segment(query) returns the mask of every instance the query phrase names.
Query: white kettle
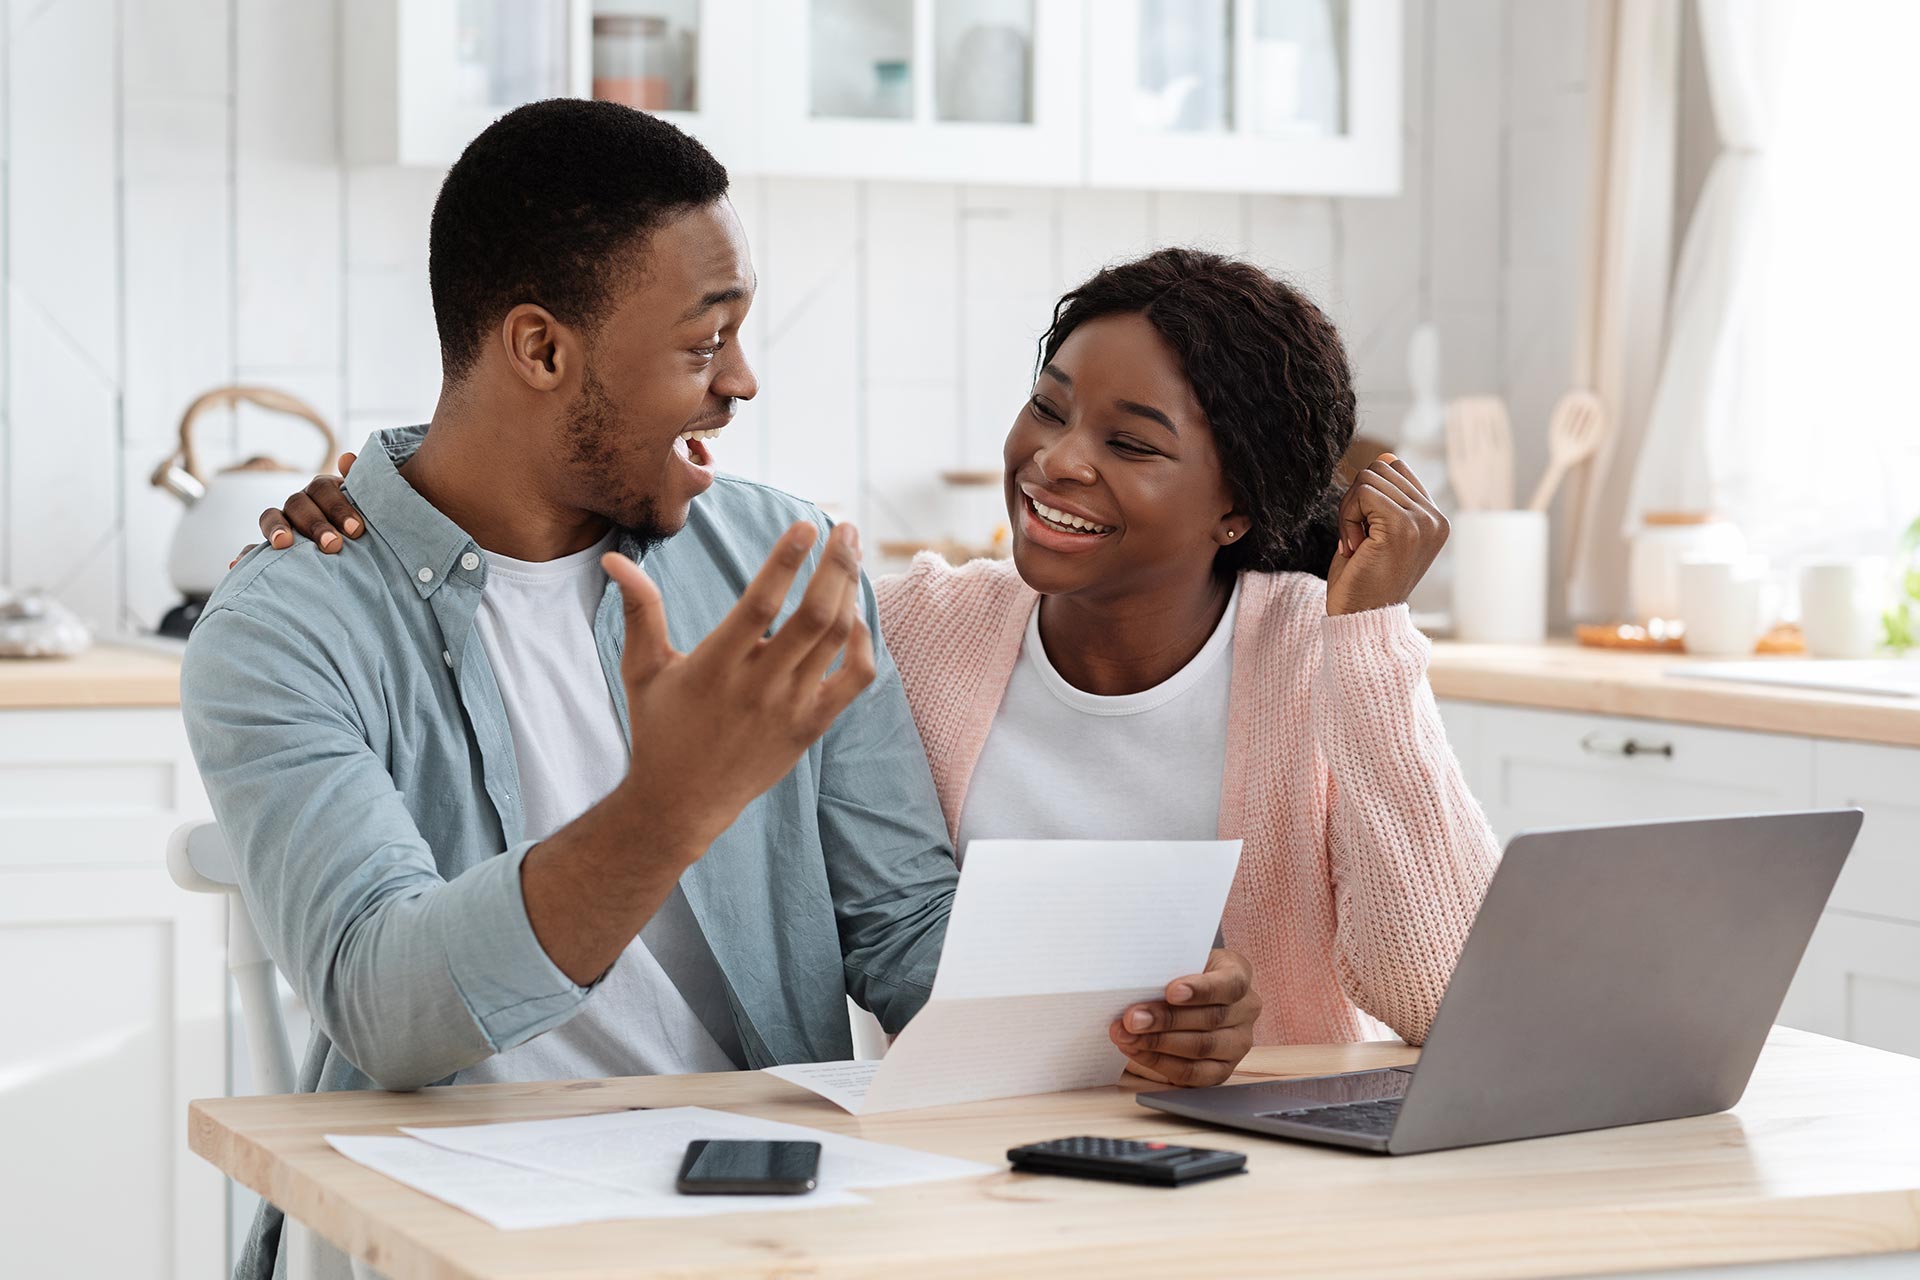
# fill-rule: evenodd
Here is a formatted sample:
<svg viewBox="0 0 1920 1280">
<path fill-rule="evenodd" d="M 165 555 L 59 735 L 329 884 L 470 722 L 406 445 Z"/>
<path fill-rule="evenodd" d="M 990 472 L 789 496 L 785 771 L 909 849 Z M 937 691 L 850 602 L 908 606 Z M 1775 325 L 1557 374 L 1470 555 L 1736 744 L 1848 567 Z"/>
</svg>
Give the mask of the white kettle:
<svg viewBox="0 0 1920 1280">
<path fill-rule="evenodd" d="M 180 420 L 178 449 L 156 467 L 150 483 L 177 496 L 187 507 L 172 537 L 167 570 L 173 585 L 192 602 L 203 602 L 219 584 L 236 552 L 244 545 L 260 541 L 258 518 L 265 509 L 281 505 L 303 476 L 312 474 L 267 457 L 254 457 L 206 478 L 197 467 L 191 432 L 196 419 L 205 412 L 242 402 L 305 419 L 324 437 L 325 449 L 318 470 L 330 470 L 338 448 L 334 431 L 312 407 L 291 394 L 271 388 L 235 385 L 213 389 L 195 399 Z"/>
</svg>

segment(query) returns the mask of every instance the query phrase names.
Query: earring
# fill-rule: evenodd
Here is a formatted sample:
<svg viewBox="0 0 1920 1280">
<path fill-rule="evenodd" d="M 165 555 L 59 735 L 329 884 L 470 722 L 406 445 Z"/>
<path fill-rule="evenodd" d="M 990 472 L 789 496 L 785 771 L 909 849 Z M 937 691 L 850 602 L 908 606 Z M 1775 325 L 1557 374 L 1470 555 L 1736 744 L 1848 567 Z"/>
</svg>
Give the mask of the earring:
<svg viewBox="0 0 1920 1280">
<path fill-rule="evenodd" d="M 1227 535 L 1228 539 L 1230 540 L 1237 536 L 1237 531 L 1229 531 Z"/>
</svg>

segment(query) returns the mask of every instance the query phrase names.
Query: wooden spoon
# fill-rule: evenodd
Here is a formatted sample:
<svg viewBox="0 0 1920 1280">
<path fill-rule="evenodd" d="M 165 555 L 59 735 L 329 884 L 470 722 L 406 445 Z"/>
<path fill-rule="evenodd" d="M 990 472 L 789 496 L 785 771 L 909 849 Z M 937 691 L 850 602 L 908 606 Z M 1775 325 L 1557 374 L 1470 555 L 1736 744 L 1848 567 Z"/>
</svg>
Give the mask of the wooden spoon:
<svg viewBox="0 0 1920 1280">
<path fill-rule="evenodd" d="M 1514 506 L 1512 444 L 1509 417 L 1505 402 L 1497 396 L 1460 397 L 1449 404 L 1446 421 L 1446 442 L 1449 477 L 1464 509 L 1510 509 Z"/>
<path fill-rule="evenodd" d="M 1528 505 L 1530 511 L 1546 511 L 1567 472 L 1594 455 L 1607 437 L 1608 422 L 1604 406 L 1599 397 L 1590 391 L 1576 390 L 1565 393 L 1556 406 L 1549 424 L 1549 460 L 1548 465 Z"/>
</svg>

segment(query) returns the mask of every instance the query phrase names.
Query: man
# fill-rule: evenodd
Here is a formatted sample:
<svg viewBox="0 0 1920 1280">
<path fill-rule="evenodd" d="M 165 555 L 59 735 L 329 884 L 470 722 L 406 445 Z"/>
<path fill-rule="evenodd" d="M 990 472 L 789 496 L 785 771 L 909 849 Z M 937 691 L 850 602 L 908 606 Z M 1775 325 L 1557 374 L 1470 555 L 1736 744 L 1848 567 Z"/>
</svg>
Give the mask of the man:
<svg viewBox="0 0 1920 1280">
<path fill-rule="evenodd" d="M 723 169 L 696 143 L 666 124 L 613 104 L 553 100 L 511 112 L 477 139 L 450 172 L 432 216 L 430 271 L 445 383 L 430 426 L 370 440 L 348 485 L 369 534 L 354 556 L 322 556 L 311 544 L 254 551 L 227 578 L 199 622 L 185 659 L 182 697 L 192 744 L 254 920 L 316 1023 L 299 1078 L 306 1091 L 720 1069 L 850 1057 L 847 993 L 897 1031 L 928 997 L 956 877 L 927 767 L 858 566 L 858 538 L 787 495 L 711 473 L 703 443 L 757 387 L 735 340 L 756 284 Z M 270 1208 L 257 1219 L 240 1274 L 273 1273 L 281 1222 Z"/>
</svg>

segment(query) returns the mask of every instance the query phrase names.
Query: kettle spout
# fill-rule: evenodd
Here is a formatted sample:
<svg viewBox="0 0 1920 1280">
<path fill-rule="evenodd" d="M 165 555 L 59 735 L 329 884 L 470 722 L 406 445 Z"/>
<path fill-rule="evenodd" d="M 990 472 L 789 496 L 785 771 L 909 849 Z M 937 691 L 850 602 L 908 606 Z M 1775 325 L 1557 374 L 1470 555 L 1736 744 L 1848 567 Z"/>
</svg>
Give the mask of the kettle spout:
<svg viewBox="0 0 1920 1280">
<path fill-rule="evenodd" d="M 166 490 L 190 508 L 205 495 L 205 487 L 199 479 L 170 458 L 159 466 L 150 478 L 152 486 Z"/>
</svg>

